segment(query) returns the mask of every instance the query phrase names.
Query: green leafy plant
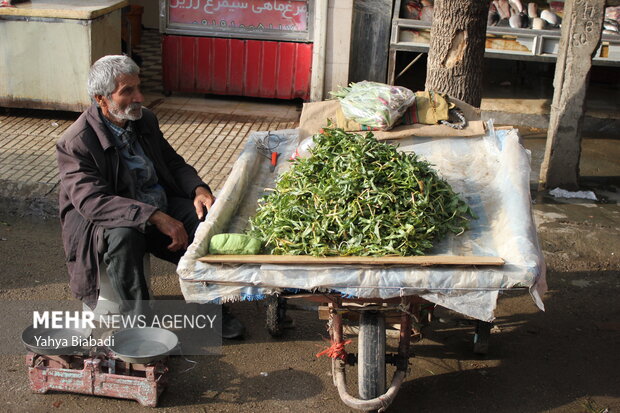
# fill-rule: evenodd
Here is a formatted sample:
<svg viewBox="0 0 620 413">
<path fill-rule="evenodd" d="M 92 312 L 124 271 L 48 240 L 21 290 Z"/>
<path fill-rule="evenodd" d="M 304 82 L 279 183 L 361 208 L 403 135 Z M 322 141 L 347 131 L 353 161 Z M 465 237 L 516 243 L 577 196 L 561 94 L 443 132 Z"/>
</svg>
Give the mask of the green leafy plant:
<svg viewBox="0 0 620 413">
<path fill-rule="evenodd" d="M 449 232 L 460 233 L 468 228 L 468 217 L 474 216 L 471 209 L 432 168 L 428 162 L 419 160 L 415 154 L 400 152 L 392 145 L 377 141 L 371 133 L 364 135 L 348 133 L 340 129 L 325 128 L 323 133 L 314 136 L 315 145 L 311 157 L 295 159 L 291 168 L 280 176 L 272 193 L 260 200 L 256 215 L 250 219 L 249 234 L 262 240 L 268 253 L 281 255 L 344 256 L 422 255 Z"/>
</svg>

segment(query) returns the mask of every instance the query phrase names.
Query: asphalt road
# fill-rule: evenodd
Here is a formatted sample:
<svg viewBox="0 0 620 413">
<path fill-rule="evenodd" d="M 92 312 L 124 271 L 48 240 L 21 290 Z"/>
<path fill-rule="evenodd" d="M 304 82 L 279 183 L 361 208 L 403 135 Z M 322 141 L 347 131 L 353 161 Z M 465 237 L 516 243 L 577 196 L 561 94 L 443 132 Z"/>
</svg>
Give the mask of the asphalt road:
<svg viewBox="0 0 620 413">
<path fill-rule="evenodd" d="M 546 312 L 539 312 L 526 292 L 505 294 L 499 300 L 489 353 L 483 357 L 472 353 L 473 325 L 458 315 L 439 308 L 435 320 L 424 332 L 422 340 L 414 344 L 409 374 L 389 412 L 585 412 L 620 411 L 620 301 L 616 298 L 620 285 L 620 207 L 616 204 L 553 203 L 547 200 L 533 205 L 540 239 L 547 263 L 549 291 L 545 297 Z M 232 311 L 246 324 L 247 336 L 243 341 L 225 340 L 220 356 L 173 357 L 170 361 L 169 384 L 159 399 L 159 410 L 168 412 L 297 411 L 343 412 L 350 410 L 342 403 L 332 382 L 329 359 L 315 357 L 326 345 L 326 326 L 312 310 L 289 310 L 296 326 L 279 339 L 271 338 L 264 327 L 265 311 L 261 302 L 245 302 L 231 305 Z M 25 217 L 0 213 L 0 305 L 9 305 L 12 300 L 70 300 L 57 219 Z M 0 403 L 2 410 L 15 412 L 144 411 L 144 407 L 133 401 L 64 393 L 34 394 L 30 391 L 24 354 L 7 354 L 0 359 Z M 153 259 L 154 292 L 161 296 L 182 298 L 173 266 Z M 354 392 L 357 386 L 355 368 L 348 370 L 350 391 Z M 347 351 L 356 352 L 356 338 L 353 334 Z M 396 341 L 388 338 L 389 351 L 395 351 Z"/>
</svg>

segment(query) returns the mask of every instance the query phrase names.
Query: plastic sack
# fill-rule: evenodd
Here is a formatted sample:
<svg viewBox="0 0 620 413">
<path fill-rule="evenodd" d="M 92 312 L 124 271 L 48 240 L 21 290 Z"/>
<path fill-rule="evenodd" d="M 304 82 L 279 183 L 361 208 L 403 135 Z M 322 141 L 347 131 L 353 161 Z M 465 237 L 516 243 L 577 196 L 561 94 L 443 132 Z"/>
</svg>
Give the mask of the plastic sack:
<svg viewBox="0 0 620 413">
<path fill-rule="evenodd" d="M 410 90 L 401 86 L 392 86 L 380 83 L 368 81 L 364 81 L 356 83 L 351 83 L 349 88 L 342 88 L 335 92 L 330 92 L 331 95 L 339 99 L 344 116 L 349 119 L 362 125 L 379 130 L 389 130 L 394 126 L 406 110 L 415 101 L 415 94 Z"/>
<path fill-rule="evenodd" d="M 448 100 L 447 95 L 431 91 L 419 91 L 415 93 L 415 104 L 411 105 L 405 112 L 403 122 L 406 124 L 426 124 L 433 125 L 449 119 L 449 110 L 456 106 Z"/>
<path fill-rule="evenodd" d="M 261 248 L 261 241 L 259 240 L 244 234 L 234 233 L 222 233 L 213 236 L 210 241 L 209 248 L 209 254 L 221 254 L 228 255 L 232 254 L 241 255 L 253 255 L 258 254 Z"/>
<path fill-rule="evenodd" d="M 295 151 L 291 157 L 291 159 L 300 158 L 306 158 L 312 155 L 311 154 L 310 149 L 314 146 L 313 135 L 302 140 L 297 147 Z"/>
</svg>

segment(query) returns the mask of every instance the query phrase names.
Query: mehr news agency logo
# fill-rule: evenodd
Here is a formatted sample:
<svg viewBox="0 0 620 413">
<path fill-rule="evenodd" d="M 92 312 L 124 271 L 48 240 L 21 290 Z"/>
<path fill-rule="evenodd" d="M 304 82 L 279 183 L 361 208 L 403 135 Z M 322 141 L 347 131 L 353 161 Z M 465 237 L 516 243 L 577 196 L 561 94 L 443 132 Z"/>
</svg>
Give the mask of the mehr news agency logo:
<svg viewBox="0 0 620 413">
<path fill-rule="evenodd" d="M 95 329 L 95 314 L 91 312 L 69 311 L 33 311 L 33 329 L 42 328 L 46 330 L 43 334 L 34 336 L 37 346 L 56 348 L 75 346 L 91 347 L 96 346 L 114 346 L 114 335 L 102 338 L 85 337 L 77 334 L 70 337 L 55 338 L 49 335 L 49 330 L 74 329 L 82 330 Z M 99 328 L 110 329 L 144 328 L 151 327 L 169 329 L 213 329 L 217 315 L 205 314 L 175 314 L 153 315 L 149 317 L 143 314 L 134 315 L 120 314 L 110 314 L 108 315 L 100 315 L 98 319 Z"/>
</svg>

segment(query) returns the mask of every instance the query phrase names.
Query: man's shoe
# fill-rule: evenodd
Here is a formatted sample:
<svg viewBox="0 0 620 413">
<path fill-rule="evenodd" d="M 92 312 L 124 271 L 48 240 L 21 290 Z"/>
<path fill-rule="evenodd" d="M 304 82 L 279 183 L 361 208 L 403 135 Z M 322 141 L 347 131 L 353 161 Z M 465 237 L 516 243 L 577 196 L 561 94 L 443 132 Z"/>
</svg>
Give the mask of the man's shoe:
<svg viewBox="0 0 620 413">
<path fill-rule="evenodd" d="M 245 328 L 241 322 L 233 315 L 228 311 L 223 311 L 222 318 L 222 337 L 225 339 L 243 339 Z"/>
</svg>

